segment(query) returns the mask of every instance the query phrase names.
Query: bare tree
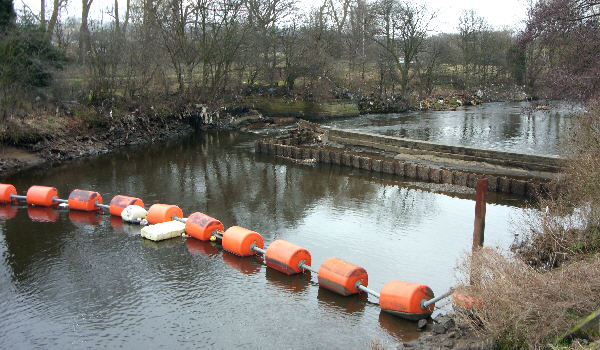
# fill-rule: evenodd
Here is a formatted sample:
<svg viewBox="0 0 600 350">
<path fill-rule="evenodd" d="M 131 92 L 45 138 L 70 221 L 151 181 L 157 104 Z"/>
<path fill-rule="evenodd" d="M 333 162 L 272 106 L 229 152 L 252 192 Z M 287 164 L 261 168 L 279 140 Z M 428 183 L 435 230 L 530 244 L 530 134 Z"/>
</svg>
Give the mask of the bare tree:
<svg viewBox="0 0 600 350">
<path fill-rule="evenodd" d="M 60 10 L 67 5 L 67 0 L 54 0 L 53 3 L 53 9 L 50 20 L 49 20 L 47 28 L 47 32 L 49 37 L 52 38 L 56 25 L 59 15 Z"/>
<path fill-rule="evenodd" d="M 79 60 L 81 63 L 85 63 L 85 56 L 91 49 L 90 37 L 90 33 L 88 24 L 88 20 L 90 8 L 93 0 L 82 0 L 82 10 L 80 30 L 79 37 Z"/>
<path fill-rule="evenodd" d="M 430 14 L 425 5 L 418 5 L 407 2 L 401 2 L 398 0 L 380 0 L 375 5 L 375 7 L 380 25 L 376 34 L 373 39 L 388 52 L 400 72 L 401 86 L 402 94 L 407 95 L 409 84 L 414 76 L 414 72 L 411 72 L 411 68 L 417 56 L 423 49 L 423 44 L 430 26 L 431 22 L 435 16 L 432 12 Z"/>
</svg>

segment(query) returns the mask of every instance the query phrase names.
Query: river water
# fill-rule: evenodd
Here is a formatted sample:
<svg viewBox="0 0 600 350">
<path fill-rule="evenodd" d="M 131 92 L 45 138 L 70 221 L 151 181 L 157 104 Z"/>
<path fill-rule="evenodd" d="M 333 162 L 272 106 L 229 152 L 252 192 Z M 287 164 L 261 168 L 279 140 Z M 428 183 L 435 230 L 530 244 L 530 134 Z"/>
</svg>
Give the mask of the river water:
<svg viewBox="0 0 600 350">
<path fill-rule="evenodd" d="M 550 110 L 538 110 L 527 102 L 503 103 L 505 102 L 488 103 L 477 106 L 470 106 L 454 111 L 414 111 L 398 114 L 382 114 L 364 115 L 357 118 L 339 120 L 335 118 L 322 124 L 334 127 L 355 129 L 392 136 L 404 137 L 447 144 L 525 153 L 555 155 L 560 155 L 565 146 L 566 133 L 571 121 L 571 115 L 583 111 L 581 106 L 558 101 L 550 101 Z"/>
<path fill-rule="evenodd" d="M 240 258 L 222 251 L 218 245 L 182 238 L 156 243 L 139 238 L 139 227 L 125 225 L 110 216 L 85 216 L 73 212 L 1 207 L 0 220 L 0 348 L 22 349 L 43 348 L 208 348 L 221 349 L 244 348 L 367 348 L 370 341 L 393 345 L 417 338 L 416 325 L 381 312 L 373 296 L 341 297 L 318 287 L 315 275 L 287 276 L 266 268 L 259 258 Z M 56 186 L 64 199 L 75 188 L 100 191 L 107 203 L 116 193 L 141 197 L 147 205 L 159 202 L 180 205 L 186 216 L 198 210 L 220 219 L 226 227 L 238 224 L 263 234 L 266 245 L 276 239 L 285 239 L 309 249 L 315 268 L 332 255 L 363 267 L 369 272 L 369 287 L 378 291 L 390 279 L 427 284 L 439 295 L 455 283 L 455 267 L 471 246 L 474 209 L 473 195 L 459 197 L 425 191 L 396 178 L 328 164 L 309 167 L 254 153 L 253 144 L 259 135 L 236 132 L 196 133 L 185 138 L 149 146 L 131 148 L 97 158 L 74 161 L 56 167 L 35 169 L 2 180 L 15 185 L 21 195 L 33 184 Z M 486 245 L 508 247 L 512 241 L 511 222 L 524 212 L 522 200 L 514 197 L 490 194 L 486 223 Z"/>
</svg>

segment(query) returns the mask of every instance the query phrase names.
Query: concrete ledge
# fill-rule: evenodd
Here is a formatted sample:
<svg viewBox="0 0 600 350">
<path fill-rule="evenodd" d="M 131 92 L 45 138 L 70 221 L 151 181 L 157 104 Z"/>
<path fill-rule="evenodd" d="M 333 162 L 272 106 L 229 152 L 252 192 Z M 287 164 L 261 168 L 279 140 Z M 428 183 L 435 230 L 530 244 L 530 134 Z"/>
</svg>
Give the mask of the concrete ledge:
<svg viewBox="0 0 600 350">
<path fill-rule="evenodd" d="M 381 150 L 399 153 L 423 153 L 463 160 L 483 162 L 496 165 L 507 166 L 530 170 L 538 171 L 559 172 L 563 160 L 559 157 L 538 155 L 523 153 L 508 152 L 474 148 L 465 146 L 458 146 L 446 145 L 433 142 L 402 138 L 356 131 L 344 130 L 332 128 L 326 129 L 329 140 L 343 145 L 354 145 L 368 147 Z"/>
</svg>

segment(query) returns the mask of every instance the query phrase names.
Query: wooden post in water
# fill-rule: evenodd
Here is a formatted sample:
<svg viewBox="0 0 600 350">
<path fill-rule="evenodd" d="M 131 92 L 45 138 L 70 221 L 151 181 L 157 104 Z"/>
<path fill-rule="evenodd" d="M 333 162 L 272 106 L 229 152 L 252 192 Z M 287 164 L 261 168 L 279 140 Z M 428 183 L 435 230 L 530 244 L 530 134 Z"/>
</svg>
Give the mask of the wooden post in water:
<svg viewBox="0 0 600 350">
<path fill-rule="evenodd" d="M 485 225 L 486 205 L 488 189 L 488 179 L 478 179 L 476 186 L 476 193 L 475 216 L 474 222 L 473 241 L 473 251 L 479 248 L 483 247 Z"/>
<path fill-rule="evenodd" d="M 488 179 L 478 179 L 476 186 L 476 196 L 475 213 L 473 237 L 472 249 L 472 253 L 474 256 L 477 250 L 483 247 L 484 238 L 486 207 L 488 187 Z M 470 274 L 470 284 L 473 285 L 479 283 L 481 270 L 471 259 Z"/>
</svg>

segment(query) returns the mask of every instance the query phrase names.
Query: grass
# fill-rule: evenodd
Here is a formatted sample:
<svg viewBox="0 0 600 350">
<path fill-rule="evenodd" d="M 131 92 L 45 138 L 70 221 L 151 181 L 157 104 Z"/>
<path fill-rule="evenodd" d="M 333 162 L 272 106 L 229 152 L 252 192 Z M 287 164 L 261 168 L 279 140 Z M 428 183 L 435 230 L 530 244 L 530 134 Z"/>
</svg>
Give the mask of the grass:
<svg viewBox="0 0 600 350">
<path fill-rule="evenodd" d="M 461 287 L 474 297 L 484 300 L 482 308 L 473 310 L 457 310 L 458 316 L 476 332 L 495 339 L 499 348 L 505 349 L 548 348 L 556 349 L 571 348 L 582 348 L 581 343 L 559 341 L 577 322 L 600 308 L 600 219 L 600 119 L 600 102 L 589 106 L 589 112 L 573 118 L 567 164 L 560 180 L 562 184 L 568 186 L 568 190 L 556 199 L 539 201 L 539 210 L 532 211 L 518 222 L 518 237 L 513 246 L 514 255 L 509 257 L 495 249 L 486 248 L 472 254 L 461 268 L 463 276 L 471 276 L 472 285 L 465 277 Z"/>
</svg>

